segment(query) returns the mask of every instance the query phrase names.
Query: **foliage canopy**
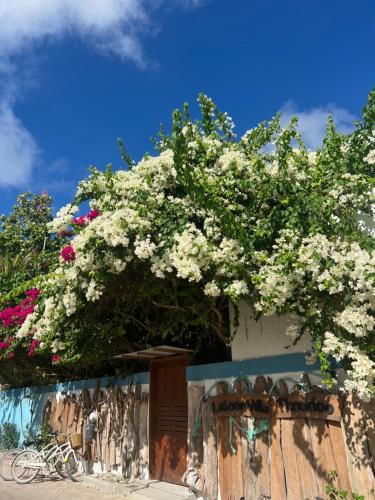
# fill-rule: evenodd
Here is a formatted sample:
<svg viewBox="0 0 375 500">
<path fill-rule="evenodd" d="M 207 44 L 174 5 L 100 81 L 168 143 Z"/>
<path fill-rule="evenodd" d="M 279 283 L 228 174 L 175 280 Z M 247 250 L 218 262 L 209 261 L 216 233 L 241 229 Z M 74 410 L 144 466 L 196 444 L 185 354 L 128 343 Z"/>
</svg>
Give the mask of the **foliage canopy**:
<svg viewBox="0 0 375 500">
<path fill-rule="evenodd" d="M 363 398 L 370 398 L 374 392 L 375 242 L 370 223 L 374 219 L 375 114 L 375 91 L 371 91 L 360 122 L 349 135 L 339 134 L 330 118 L 322 147 L 315 151 L 308 150 L 298 132 L 296 118 L 285 128 L 281 128 L 279 116 L 248 131 L 237 141 L 233 131 L 233 121 L 204 94 L 199 97 L 201 120 L 192 121 L 188 106 L 174 113 L 172 130 L 169 135 L 162 129 L 156 142 L 158 157 L 146 156 L 135 165 L 120 142 L 122 155 L 130 167 L 126 170 L 100 172 L 93 168 L 90 177 L 80 183 L 74 202 L 62 208 L 49 226 L 52 232 L 66 236 L 73 229 L 73 239 L 61 250 L 60 263 L 55 272 L 40 281 L 41 293 L 33 309 L 21 326 L 13 326 L 17 344 L 37 340 L 39 352 L 53 352 L 63 363 L 78 366 L 108 358 L 119 350 L 143 347 L 166 338 L 191 346 L 207 346 L 213 339 L 224 347 L 229 338 L 228 301 L 236 305 L 241 299 L 248 302 L 256 319 L 259 315 L 289 314 L 293 322 L 286 332 L 294 343 L 305 333 L 312 337 L 312 356 L 318 356 L 328 385 L 329 356 L 333 356 L 347 367 L 346 389 L 355 388 Z M 88 215 L 76 217 L 79 205 L 88 201 L 91 209 Z"/>
</svg>

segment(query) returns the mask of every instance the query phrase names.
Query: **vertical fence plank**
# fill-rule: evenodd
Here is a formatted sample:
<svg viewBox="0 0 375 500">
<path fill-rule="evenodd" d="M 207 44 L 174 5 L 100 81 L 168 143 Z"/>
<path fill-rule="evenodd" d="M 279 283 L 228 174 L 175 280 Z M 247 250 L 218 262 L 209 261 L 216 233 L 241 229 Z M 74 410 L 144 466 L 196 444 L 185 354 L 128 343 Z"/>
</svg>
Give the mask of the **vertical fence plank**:
<svg viewBox="0 0 375 500">
<path fill-rule="evenodd" d="M 134 422 L 133 429 L 133 440 L 132 463 L 132 478 L 137 478 L 139 475 L 139 433 L 138 431 L 140 423 L 140 415 L 141 393 L 141 385 L 137 384 L 134 391 L 134 411 L 133 424 Z"/>
<path fill-rule="evenodd" d="M 237 427 L 233 425 L 230 430 L 229 418 L 217 418 L 218 448 L 219 478 L 221 500 L 234 500 L 243 497 L 242 457 L 241 437 Z M 218 384 L 218 394 L 224 394 L 228 392 L 228 385 L 223 382 Z M 236 453 L 232 452 L 231 445 L 236 449 Z M 232 436 L 232 442 L 229 441 Z"/>
<path fill-rule="evenodd" d="M 307 419 L 298 418 L 292 421 L 293 425 L 293 441 L 295 449 L 297 463 L 299 471 L 299 477 L 304 499 L 315 498 L 319 495 L 318 485 L 316 480 L 315 469 L 316 463 L 310 440 L 310 434 Z"/>
<path fill-rule="evenodd" d="M 316 461 L 316 477 L 319 494 L 324 497 L 326 488 L 328 484 L 328 472 L 333 469 L 335 469 L 335 462 L 329 440 L 328 426 L 324 420 L 318 420 L 310 419 L 309 424 L 312 447 Z"/>
<path fill-rule="evenodd" d="M 297 459 L 293 434 L 294 421 L 287 419 L 281 419 L 281 437 L 285 477 L 287 488 L 287 496 L 288 500 L 300 500 L 304 498 L 300 480 Z"/>
<path fill-rule="evenodd" d="M 249 440 L 245 432 L 250 429 L 252 425 L 252 420 L 246 417 L 238 418 L 239 425 L 244 429 L 241 435 L 241 441 L 240 445 L 242 452 L 242 470 L 243 492 L 245 500 L 256 498 L 259 498 L 258 483 L 257 479 L 258 479 L 256 471 L 257 467 L 256 461 L 257 457 L 255 451 L 255 440 L 249 442 Z M 235 392 L 242 394 L 249 394 L 249 389 L 246 383 L 242 380 L 238 380 L 234 385 Z"/>
<path fill-rule="evenodd" d="M 271 498 L 271 475 L 270 452 L 270 432 L 268 431 L 258 435 L 255 442 L 256 464 L 254 471 L 257 475 L 259 498 Z M 255 394 L 263 394 L 267 393 L 268 381 L 262 376 L 257 376 L 255 382 L 253 392 Z M 259 422 L 257 418 L 255 422 Z"/>
<path fill-rule="evenodd" d="M 205 390 L 203 386 L 188 386 L 188 426 L 187 449 L 187 456 L 186 465 L 187 469 L 184 475 L 184 481 L 198 491 L 202 490 L 204 479 L 203 454 L 203 438 L 202 429 L 198 430 L 198 434 L 194 435 L 195 426 L 196 422 L 196 418 L 201 418 L 201 413 L 200 402 Z"/>
<path fill-rule="evenodd" d="M 271 421 L 270 434 L 271 439 L 270 450 L 270 460 L 271 466 L 270 470 L 271 490 L 271 500 L 287 500 L 287 495 L 285 477 L 284 465 L 281 441 L 282 443 L 281 434 L 281 419 L 274 419 Z M 257 498 L 256 496 L 248 498 Z"/>
<path fill-rule="evenodd" d="M 328 426 L 331 446 L 335 460 L 336 468 L 338 475 L 338 483 L 340 488 L 347 491 L 351 491 L 351 485 L 349 476 L 348 471 L 348 465 L 346 455 L 345 445 L 343 437 L 343 434 L 340 423 L 333 422 L 329 422 Z"/>
<path fill-rule="evenodd" d="M 148 425 L 148 417 L 149 413 L 148 402 L 148 393 L 143 393 L 141 398 L 140 409 L 139 437 L 139 465 L 140 475 L 141 479 L 147 479 L 147 474 L 149 463 L 149 448 Z"/>
<path fill-rule="evenodd" d="M 346 451 L 349 467 L 349 473 L 352 490 L 362 495 L 366 498 L 375 498 L 375 484 L 374 469 L 375 457 L 371 454 L 374 447 L 374 422 L 375 406 L 374 402 L 367 404 L 363 403 L 353 394 L 349 394 L 343 408 L 343 416 L 342 420 Z"/>
<path fill-rule="evenodd" d="M 208 401 L 202 401 L 202 424 L 203 448 L 204 476 L 205 480 L 204 484 L 203 497 L 208 500 L 217 500 L 218 496 L 218 464 L 217 441 L 217 429 L 216 420 L 213 414 L 209 398 Z"/>
</svg>

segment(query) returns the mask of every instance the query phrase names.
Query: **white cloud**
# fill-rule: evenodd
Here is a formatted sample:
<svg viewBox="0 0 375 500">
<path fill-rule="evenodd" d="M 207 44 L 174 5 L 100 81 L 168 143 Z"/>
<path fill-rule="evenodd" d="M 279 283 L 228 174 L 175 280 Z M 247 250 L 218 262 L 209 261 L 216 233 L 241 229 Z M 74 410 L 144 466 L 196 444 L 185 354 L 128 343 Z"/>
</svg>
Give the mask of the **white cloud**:
<svg viewBox="0 0 375 500">
<path fill-rule="evenodd" d="M 3 102 L 0 108 L 0 186 L 11 187 L 26 185 L 31 180 L 32 170 L 36 163 L 39 155 L 39 149 L 33 137 L 28 130 L 24 127 L 19 119 L 14 114 L 10 106 L 7 102 Z"/>
<path fill-rule="evenodd" d="M 298 116 L 298 129 L 302 136 L 306 144 L 309 148 L 314 149 L 322 144 L 325 134 L 328 116 L 332 115 L 338 131 L 345 133 L 350 133 L 353 129 L 354 116 L 344 108 L 340 108 L 333 104 L 322 107 L 316 107 L 306 110 L 299 110 L 294 101 L 288 101 L 281 109 L 282 116 L 281 119 L 281 124 L 284 128 L 293 116 Z"/>
<path fill-rule="evenodd" d="M 144 64 L 142 50 L 136 34 L 142 31 L 149 23 L 143 0 L 0 0 L 0 22 L 2 27 L 0 31 L 0 56 L 5 60 L 25 49 L 32 47 L 44 40 L 57 40 L 65 36 L 75 36 L 96 47 L 133 60 L 140 64 Z"/>
<path fill-rule="evenodd" d="M 26 86 L 25 80 L 30 86 L 30 79 L 24 77 L 25 67 L 30 66 L 35 50 L 43 44 L 56 42 L 68 37 L 74 37 L 89 45 L 102 54 L 107 54 L 134 61 L 141 68 L 147 67 L 148 62 L 144 55 L 140 39 L 142 35 L 156 33 L 150 16 L 155 9 L 165 6 L 170 7 L 194 7 L 200 5 L 200 0 L 0 0 L 0 181 L 0 186 L 22 186 L 29 182 L 39 154 L 39 150 L 34 138 L 15 115 L 12 106 L 19 96 L 20 91 Z"/>
</svg>

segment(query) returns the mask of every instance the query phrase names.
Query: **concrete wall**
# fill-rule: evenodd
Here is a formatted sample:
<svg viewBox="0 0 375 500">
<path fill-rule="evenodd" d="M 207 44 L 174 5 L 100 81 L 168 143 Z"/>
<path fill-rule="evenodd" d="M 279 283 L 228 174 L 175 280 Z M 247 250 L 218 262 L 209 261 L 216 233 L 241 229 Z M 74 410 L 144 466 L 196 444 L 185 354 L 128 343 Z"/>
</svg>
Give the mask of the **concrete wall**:
<svg viewBox="0 0 375 500">
<path fill-rule="evenodd" d="M 232 359 L 237 360 L 250 359 L 296 353 L 306 353 L 311 351 L 311 339 L 306 335 L 300 339 L 298 343 L 294 346 L 290 346 L 292 339 L 285 335 L 286 328 L 293 323 L 291 319 L 285 316 L 281 317 L 274 316 L 268 317 L 261 317 L 257 322 L 251 318 L 251 312 L 249 307 L 244 301 L 239 304 L 240 313 L 238 329 L 235 331 L 233 325 L 233 307 L 230 312 L 231 320 L 231 327 L 234 337 L 231 345 L 232 349 Z M 289 344 L 290 348 L 286 348 Z"/>
</svg>

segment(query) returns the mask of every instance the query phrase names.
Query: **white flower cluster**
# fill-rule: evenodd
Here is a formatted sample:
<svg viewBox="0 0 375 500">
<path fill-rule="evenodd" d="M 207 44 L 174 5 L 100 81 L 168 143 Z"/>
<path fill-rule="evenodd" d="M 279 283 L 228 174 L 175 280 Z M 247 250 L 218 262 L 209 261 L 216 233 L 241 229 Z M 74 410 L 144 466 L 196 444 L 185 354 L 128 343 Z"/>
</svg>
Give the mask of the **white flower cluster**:
<svg viewBox="0 0 375 500">
<path fill-rule="evenodd" d="M 335 320 L 337 324 L 356 337 L 363 337 L 367 335 L 374 330 L 375 323 L 375 319 L 373 315 L 368 314 L 368 310 L 366 306 L 355 306 L 351 305 L 351 306 L 346 307 L 343 311 L 336 315 Z"/>
<path fill-rule="evenodd" d="M 367 163 L 371 165 L 375 165 L 375 149 L 371 150 L 365 158 L 364 158 Z"/>
<path fill-rule="evenodd" d="M 180 234 L 176 235 L 175 240 L 176 242 L 169 255 L 169 259 L 172 266 L 176 269 L 178 277 L 184 278 L 189 280 L 198 282 L 202 280 L 202 271 L 207 270 L 210 263 L 210 253 L 207 240 L 201 231 L 192 224 L 191 224 Z"/>
<path fill-rule="evenodd" d="M 323 352 L 334 357 L 338 361 L 348 358 L 351 362 L 351 369 L 347 371 L 348 378 L 344 381 L 344 385 L 347 390 L 353 390 L 357 392 L 360 398 L 369 401 L 374 395 L 375 363 L 362 351 L 350 341 L 346 341 L 339 339 L 336 335 L 331 332 L 326 332 L 324 341 Z"/>
<path fill-rule="evenodd" d="M 53 233 L 58 233 L 62 231 L 66 230 L 71 222 L 72 218 L 78 211 L 78 207 L 72 204 L 68 204 L 63 207 L 58 211 L 56 216 L 53 221 L 48 224 L 50 232 Z"/>
<path fill-rule="evenodd" d="M 135 247 L 134 252 L 137 257 L 142 260 L 145 260 L 150 258 L 153 254 L 156 248 L 156 244 L 151 241 L 151 235 L 147 235 L 147 238 L 144 240 L 140 240 L 137 236 L 134 246 Z"/>
</svg>

